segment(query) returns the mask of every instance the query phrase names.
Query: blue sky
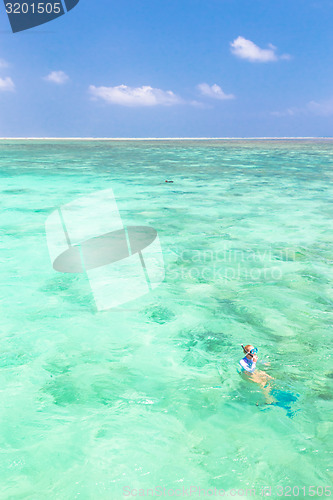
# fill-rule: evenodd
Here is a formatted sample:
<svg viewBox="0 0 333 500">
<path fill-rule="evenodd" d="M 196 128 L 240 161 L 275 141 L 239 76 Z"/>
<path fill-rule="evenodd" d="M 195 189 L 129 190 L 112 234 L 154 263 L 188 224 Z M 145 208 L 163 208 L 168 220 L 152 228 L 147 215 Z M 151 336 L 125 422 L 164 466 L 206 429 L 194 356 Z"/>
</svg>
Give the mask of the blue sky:
<svg viewBox="0 0 333 500">
<path fill-rule="evenodd" d="M 170 0 L 129 0 L 122 2 L 80 0 L 79 4 L 65 15 L 45 25 L 13 35 L 3 5 L 0 12 L 0 136 L 121 137 L 249 137 L 272 136 L 333 136 L 333 2 L 329 0 Z"/>
</svg>

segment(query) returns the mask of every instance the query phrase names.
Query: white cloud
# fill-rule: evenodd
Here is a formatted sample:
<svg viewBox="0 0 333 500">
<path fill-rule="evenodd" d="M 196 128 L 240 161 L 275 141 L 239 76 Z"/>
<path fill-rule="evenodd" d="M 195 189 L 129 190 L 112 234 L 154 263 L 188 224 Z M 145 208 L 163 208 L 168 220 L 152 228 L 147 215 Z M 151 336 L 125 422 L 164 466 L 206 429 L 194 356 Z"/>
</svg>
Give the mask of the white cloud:
<svg viewBox="0 0 333 500">
<path fill-rule="evenodd" d="M 311 101 L 301 107 L 293 107 L 280 111 L 274 111 L 270 114 L 277 117 L 282 117 L 300 115 L 310 115 L 329 116 L 333 116 L 333 97 L 329 98 L 329 99 L 321 101 Z"/>
<path fill-rule="evenodd" d="M 291 60 L 292 58 L 293 57 L 289 54 L 283 54 L 279 56 L 279 59 L 284 60 Z"/>
<path fill-rule="evenodd" d="M 14 91 L 15 87 L 14 83 L 10 77 L 5 77 L 7 78 L 0 78 L 0 92 L 3 91 Z"/>
<path fill-rule="evenodd" d="M 286 54 L 279 56 L 276 53 L 277 48 L 271 44 L 268 45 L 269 49 L 263 49 L 259 47 L 251 41 L 240 36 L 230 43 L 231 48 L 231 52 L 236 56 L 240 58 L 245 59 L 251 62 L 273 62 L 279 59 L 290 59 L 290 55 Z"/>
<path fill-rule="evenodd" d="M 106 86 L 97 87 L 91 84 L 89 90 L 93 98 L 100 99 L 112 104 L 116 104 L 129 107 L 148 106 L 164 105 L 168 106 L 178 104 L 184 101 L 171 91 L 166 91 L 148 86 L 137 87 L 137 88 L 121 85 L 113 87 L 104 87 Z"/>
<path fill-rule="evenodd" d="M 68 75 L 65 72 L 61 71 L 51 71 L 45 78 L 44 76 L 44 80 L 61 85 L 67 82 L 69 79 Z"/>
<path fill-rule="evenodd" d="M 221 100 L 226 100 L 233 99 L 236 97 L 232 94 L 225 94 L 219 85 L 215 84 L 211 85 L 211 86 L 206 83 L 202 83 L 197 86 L 197 87 L 200 91 L 202 95 L 216 99 Z"/>
<path fill-rule="evenodd" d="M 307 109 L 314 114 L 324 116 L 329 116 L 333 115 L 333 97 L 329 99 L 324 101 L 312 101 L 307 104 Z"/>
<path fill-rule="evenodd" d="M 271 112 L 271 115 L 278 117 L 293 116 L 299 113 L 300 111 L 299 109 L 295 108 L 288 108 L 288 109 L 281 111 L 275 111 Z"/>
</svg>

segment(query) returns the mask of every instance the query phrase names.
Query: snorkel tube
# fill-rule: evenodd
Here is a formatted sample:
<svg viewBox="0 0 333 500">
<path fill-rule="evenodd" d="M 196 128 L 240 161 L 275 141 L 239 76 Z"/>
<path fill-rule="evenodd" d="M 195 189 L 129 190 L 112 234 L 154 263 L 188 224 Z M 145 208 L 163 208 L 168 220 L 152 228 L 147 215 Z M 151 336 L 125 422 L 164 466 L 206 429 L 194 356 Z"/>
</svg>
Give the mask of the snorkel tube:
<svg viewBox="0 0 333 500">
<path fill-rule="evenodd" d="M 245 347 L 243 346 L 245 345 L 241 344 L 242 347 L 244 352 L 246 355 L 247 357 L 248 355 L 251 356 L 253 358 L 257 353 L 258 352 L 258 348 L 254 347 L 248 351 L 245 349 L 252 346 L 249 345 Z"/>
</svg>

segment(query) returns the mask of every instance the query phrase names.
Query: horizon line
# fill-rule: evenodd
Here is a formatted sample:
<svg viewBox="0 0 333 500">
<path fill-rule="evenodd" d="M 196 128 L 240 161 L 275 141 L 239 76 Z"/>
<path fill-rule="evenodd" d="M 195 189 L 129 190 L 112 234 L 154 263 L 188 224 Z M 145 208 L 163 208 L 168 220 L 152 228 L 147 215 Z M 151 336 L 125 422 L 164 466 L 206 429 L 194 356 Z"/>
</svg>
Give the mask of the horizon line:
<svg viewBox="0 0 333 500">
<path fill-rule="evenodd" d="M 332 140 L 333 137 L 317 136 L 283 136 L 279 137 L 273 136 L 265 136 L 261 137 L 146 137 L 142 138 L 134 137 L 0 137 L 0 140 L 59 140 L 96 141 L 172 141 L 193 140 L 191 141 L 218 140 L 315 140 L 317 139 Z"/>
</svg>

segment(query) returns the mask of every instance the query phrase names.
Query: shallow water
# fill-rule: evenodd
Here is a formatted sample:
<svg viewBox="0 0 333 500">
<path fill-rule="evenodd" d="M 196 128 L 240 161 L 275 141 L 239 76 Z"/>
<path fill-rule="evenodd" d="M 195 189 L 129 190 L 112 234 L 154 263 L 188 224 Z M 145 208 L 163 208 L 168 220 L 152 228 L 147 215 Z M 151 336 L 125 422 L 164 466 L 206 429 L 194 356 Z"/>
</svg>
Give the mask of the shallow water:
<svg viewBox="0 0 333 500">
<path fill-rule="evenodd" d="M 1 283 L 0 428 L 2 498 L 24 499 L 123 499 L 124 487 L 132 489 L 198 487 L 224 489 L 255 488 L 258 496 L 263 486 L 325 486 L 332 483 L 332 382 L 331 339 L 332 327 L 333 143 L 328 141 L 207 141 L 203 142 L 0 141 L 1 238 L 0 247 Z M 147 225 L 156 228 L 162 245 L 166 275 L 164 282 L 157 289 L 126 306 L 104 312 L 97 312 L 86 275 L 62 274 L 52 270 L 46 243 L 44 220 L 54 209 L 82 195 L 112 187 L 125 225 Z M 266 369 L 274 378 L 274 391 L 291 395 L 286 404 L 266 405 L 262 390 L 238 376 L 237 364 L 242 355 L 240 343 L 256 344 L 263 360 L 272 362 Z"/>
</svg>

